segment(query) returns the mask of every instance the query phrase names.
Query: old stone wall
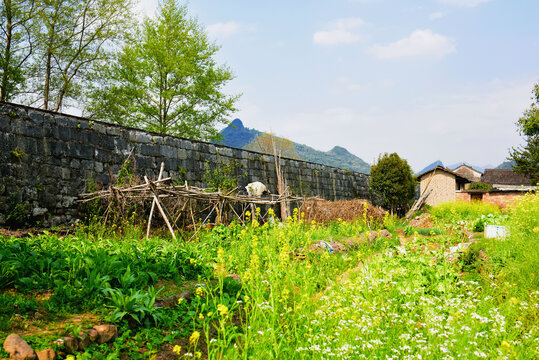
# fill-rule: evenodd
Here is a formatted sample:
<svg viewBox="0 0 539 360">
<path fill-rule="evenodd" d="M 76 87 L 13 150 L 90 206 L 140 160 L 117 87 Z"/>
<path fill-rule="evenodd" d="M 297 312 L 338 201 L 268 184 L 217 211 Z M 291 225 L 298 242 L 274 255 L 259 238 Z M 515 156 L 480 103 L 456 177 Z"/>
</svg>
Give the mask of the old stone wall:
<svg viewBox="0 0 539 360">
<path fill-rule="evenodd" d="M 6 103 L 0 103 L 0 227 L 9 224 L 36 222 L 43 226 L 69 223 L 79 216 L 78 195 L 92 185 L 107 187 L 119 172 L 122 165 L 131 153 L 134 158 L 136 174 L 156 178 L 161 162 L 165 162 L 165 175 L 187 182 L 191 185 L 205 187 L 204 175 L 226 165 L 231 167 L 239 185 L 243 187 L 250 182 L 260 181 L 266 184 L 271 192 L 276 192 L 276 177 L 273 157 L 255 152 L 170 136 L 166 136 L 111 124 L 91 121 L 87 119 Z M 368 187 L 368 175 L 308 162 L 289 159 L 282 159 L 283 173 L 289 186 L 295 194 L 319 196 L 329 200 L 360 198 L 370 198 Z"/>
</svg>

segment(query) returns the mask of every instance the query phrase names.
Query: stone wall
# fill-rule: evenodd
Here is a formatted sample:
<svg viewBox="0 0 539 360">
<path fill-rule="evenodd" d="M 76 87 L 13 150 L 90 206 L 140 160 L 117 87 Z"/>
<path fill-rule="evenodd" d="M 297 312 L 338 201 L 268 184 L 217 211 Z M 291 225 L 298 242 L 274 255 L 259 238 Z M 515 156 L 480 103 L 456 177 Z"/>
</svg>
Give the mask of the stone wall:
<svg viewBox="0 0 539 360">
<path fill-rule="evenodd" d="M 136 174 L 156 178 L 161 162 L 165 162 L 165 176 L 187 181 L 190 185 L 205 187 L 204 174 L 229 163 L 241 187 L 253 181 L 260 181 L 266 184 L 271 192 L 276 192 L 276 178 L 273 157 L 255 152 L 170 136 L 166 136 L 111 124 L 91 121 L 87 119 L 6 103 L 0 103 L 0 227 L 21 219 L 26 223 L 38 221 L 41 227 L 68 223 L 79 217 L 78 195 L 94 183 L 106 188 L 119 172 L 122 165 L 130 154 L 134 155 Z M 308 162 L 283 158 L 283 173 L 294 194 L 312 195 L 331 200 L 359 198 L 370 198 L 368 187 L 368 175 Z"/>
</svg>

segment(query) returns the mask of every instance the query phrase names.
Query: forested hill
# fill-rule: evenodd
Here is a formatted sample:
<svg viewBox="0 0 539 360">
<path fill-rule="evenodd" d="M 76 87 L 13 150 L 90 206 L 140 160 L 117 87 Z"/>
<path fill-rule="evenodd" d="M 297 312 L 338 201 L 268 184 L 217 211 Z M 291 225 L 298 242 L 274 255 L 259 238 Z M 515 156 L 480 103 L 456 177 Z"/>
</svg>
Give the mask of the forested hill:
<svg viewBox="0 0 539 360">
<path fill-rule="evenodd" d="M 352 154 L 343 147 L 337 146 L 327 152 L 320 151 L 303 144 L 293 143 L 299 159 L 322 164 L 364 173 L 370 173 L 370 165 L 358 157 Z M 259 135 L 263 133 L 255 129 L 245 127 L 240 119 L 235 119 L 232 124 L 221 131 L 223 138 L 222 144 L 228 146 L 239 148 L 243 148 Z"/>
</svg>

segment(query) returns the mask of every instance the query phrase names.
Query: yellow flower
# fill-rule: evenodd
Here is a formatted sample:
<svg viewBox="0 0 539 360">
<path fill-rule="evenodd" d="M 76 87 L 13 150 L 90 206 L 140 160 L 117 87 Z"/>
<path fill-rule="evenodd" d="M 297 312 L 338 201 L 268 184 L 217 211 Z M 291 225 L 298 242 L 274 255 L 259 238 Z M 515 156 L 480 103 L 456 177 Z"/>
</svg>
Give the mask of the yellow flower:
<svg viewBox="0 0 539 360">
<path fill-rule="evenodd" d="M 175 345 L 173 349 L 173 352 L 179 355 L 180 355 L 182 348 L 180 345 Z"/>
<path fill-rule="evenodd" d="M 201 312 L 198 317 L 200 317 L 198 318 L 203 320 L 204 318 L 204 316 Z"/>
<path fill-rule="evenodd" d="M 511 346 L 507 341 L 504 340 L 502 341 L 500 346 L 503 350 L 508 351 L 510 350 Z"/>
<path fill-rule="evenodd" d="M 268 211 L 268 215 L 271 217 L 275 215 L 274 211 L 271 207 Z"/>
<path fill-rule="evenodd" d="M 539 232 L 539 227 L 537 226 L 533 228 L 533 232 Z"/>
<path fill-rule="evenodd" d="M 195 355 L 195 358 L 200 358 L 202 357 L 202 353 L 200 351 L 196 351 L 194 355 Z"/>
<path fill-rule="evenodd" d="M 314 219 L 311 221 L 311 225 L 314 225 L 312 226 L 316 225 L 316 221 Z"/>
<path fill-rule="evenodd" d="M 195 292 L 196 295 L 200 297 L 202 297 L 204 294 L 204 289 L 203 291 L 202 287 L 198 287 Z"/>
<path fill-rule="evenodd" d="M 184 298 L 179 298 L 177 301 L 179 306 L 180 304 L 181 306 L 182 301 L 183 303 Z"/>
<path fill-rule="evenodd" d="M 211 317 L 213 314 L 213 312 L 208 312 L 207 315 L 207 317 Z"/>
<path fill-rule="evenodd" d="M 245 302 L 249 301 L 250 297 L 246 295 L 244 296 L 244 300 Z"/>
<path fill-rule="evenodd" d="M 228 307 L 226 305 L 220 304 L 217 307 L 217 309 L 220 315 L 226 317 L 228 314 Z"/>
<path fill-rule="evenodd" d="M 197 343 L 200 337 L 200 333 L 198 331 L 194 331 L 191 335 L 189 339 L 189 341 L 192 345 L 193 344 Z"/>
<path fill-rule="evenodd" d="M 75 357 L 72 355 L 68 355 L 66 358 L 66 360 L 75 360 Z"/>
<path fill-rule="evenodd" d="M 195 263 L 195 260 L 191 258 L 189 260 L 191 264 Z"/>
<path fill-rule="evenodd" d="M 510 302 L 515 305 L 519 303 L 518 299 L 517 299 L 513 297 L 510 299 Z"/>
</svg>

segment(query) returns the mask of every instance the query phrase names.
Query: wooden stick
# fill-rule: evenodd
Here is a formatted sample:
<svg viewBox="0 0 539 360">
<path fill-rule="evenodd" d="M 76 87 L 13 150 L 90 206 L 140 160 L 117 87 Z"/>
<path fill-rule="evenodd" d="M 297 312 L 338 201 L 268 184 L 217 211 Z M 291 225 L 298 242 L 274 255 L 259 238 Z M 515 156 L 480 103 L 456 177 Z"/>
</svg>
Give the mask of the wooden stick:
<svg viewBox="0 0 539 360">
<path fill-rule="evenodd" d="M 150 234 L 151 224 L 154 210 L 156 203 L 156 198 L 154 198 L 152 202 L 151 210 L 150 212 L 147 226 L 146 239 L 148 239 Z M 162 161 L 158 177 L 158 181 L 161 180 L 165 164 Z"/>
<path fill-rule="evenodd" d="M 174 232 L 163 209 L 158 199 L 157 194 L 155 187 L 153 187 L 151 182 L 148 180 L 147 176 L 143 176 L 147 184 L 148 183 L 151 189 L 154 194 L 154 199 L 159 210 L 173 238 L 176 240 L 176 237 Z"/>
</svg>

